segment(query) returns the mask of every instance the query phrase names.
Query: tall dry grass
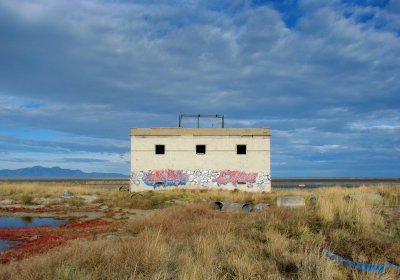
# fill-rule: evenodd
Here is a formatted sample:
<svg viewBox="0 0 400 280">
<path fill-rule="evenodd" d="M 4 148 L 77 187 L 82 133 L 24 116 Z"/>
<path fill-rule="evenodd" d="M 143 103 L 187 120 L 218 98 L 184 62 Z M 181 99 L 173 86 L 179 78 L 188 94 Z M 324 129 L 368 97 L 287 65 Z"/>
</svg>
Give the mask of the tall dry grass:
<svg viewBox="0 0 400 280">
<path fill-rule="evenodd" d="M 324 222 L 334 224 L 339 228 L 346 228 L 351 233 L 361 233 L 366 234 L 377 228 L 383 229 L 384 225 L 383 218 L 378 214 L 374 212 L 372 206 L 382 203 L 381 201 L 368 200 L 368 194 L 376 194 L 373 192 L 367 192 L 371 190 L 363 188 L 343 190 L 339 188 L 331 188 L 326 190 L 320 197 L 317 202 L 317 213 Z"/>
<path fill-rule="evenodd" d="M 4 266 L 0 269 L 0 279 L 346 279 L 376 279 L 373 274 L 363 274 L 342 268 L 321 256 L 321 248 L 328 246 L 326 238 L 322 233 L 303 232 L 307 227 L 309 215 L 305 212 L 288 209 L 271 209 L 262 213 L 225 213 L 216 211 L 203 204 L 197 204 L 193 206 L 176 206 L 161 211 L 152 218 L 145 218 L 121 224 L 121 228 L 125 229 L 128 234 L 124 237 L 109 238 L 103 237 L 96 240 L 83 240 L 75 241 L 64 247 L 51 251 L 47 254 Z"/>
<path fill-rule="evenodd" d="M 280 252 L 271 248 L 271 244 L 281 242 L 283 237 L 278 233 L 272 234 L 267 226 L 257 227 L 255 220 L 261 221 L 265 218 L 258 214 L 252 215 L 252 219 L 248 219 L 248 215 L 242 213 L 228 214 L 214 211 L 203 205 L 197 205 L 191 208 L 177 207 L 167 209 L 152 219 L 144 219 L 125 225 L 132 237 L 72 242 L 69 246 L 49 252 L 48 254 L 5 266 L 0 272 L 0 279 L 288 279 L 292 278 L 309 279 L 332 279 L 337 270 L 332 263 L 325 261 L 319 254 L 320 248 L 315 244 L 299 248 L 290 240 L 287 241 L 292 248 L 292 254 L 284 247 Z"/>
<path fill-rule="evenodd" d="M 377 279 L 377 275 L 344 268 L 321 256 L 322 247 L 354 260 L 369 263 L 381 263 L 387 260 L 399 264 L 400 235 L 392 232 L 389 214 L 383 215 L 380 209 L 393 204 L 399 192 L 399 188 L 375 187 L 354 189 L 330 188 L 307 190 L 275 191 L 270 194 L 252 194 L 222 191 L 206 191 L 194 190 L 145 193 L 131 197 L 128 193 L 109 191 L 100 194 L 106 203 L 130 207 L 163 208 L 150 218 L 143 218 L 121 222 L 118 229 L 124 233 L 110 238 L 106 235 L 90 240 L 78 240 L 39 256 L 0 267 L 0 279 L 271 279 Z M 298 209 L 279 208 L 272 206 L 265 211 L 254 213 L 229 213 L 212 210 L 207 203 L 213 200 L 274 203 L 277 195 L 302 194 L 306 199 L 306 207 Z M 378 201 L 369 199 L 368 194 L 382 194 L 383 200 Z M 309 200 L 310 193 L 316 194 L 318 198 L 316 202 Z M 396 275 L 387 274 L 384 279 L 397 279 Z M 185 202 L 171 207 L 176 202 Z"/>
<path fill-rule="evenodd" d="M 11 200 L 15 203 L 19 203 L 26 205 L 35 204 L 36 199 L 47 198 L 61 198 L 65 189 L 76 195 L 97 195 L 111 198 L 117 195 L 118 190 L 101 189 L 88 187 L 78 182 L 19 182 L 12 182 L 4 181 L 0 183 L 0 201 L 4 199 Z"/>
</svg>

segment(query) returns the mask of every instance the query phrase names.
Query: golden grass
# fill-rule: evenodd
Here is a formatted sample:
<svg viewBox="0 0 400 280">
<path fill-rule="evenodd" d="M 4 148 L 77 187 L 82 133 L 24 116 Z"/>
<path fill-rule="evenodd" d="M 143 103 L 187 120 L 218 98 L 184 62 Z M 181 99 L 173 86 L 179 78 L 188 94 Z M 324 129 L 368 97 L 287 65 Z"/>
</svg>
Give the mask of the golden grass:
<svg viewBox="0 0 400 280">
<path fill-rule="evenodd" d="M 374 213 L 371 207 L 372 205 L 382 203 L 378 201 L 368 201 L 368 197 L 364 197 L 369 194 L 373 194 L 370 189 L 364 188 L 346 190 L 345 194 L 342 190 L 335 188 L 331 189 L 327 189 L 319 199 L 317 203 L 318 213 L 322 220 L 329 223 L 337 223 L 339 227 L 347 227 L 351 233 L 364 233 L 376 227 L 381 228 L 383 227 L 383 218 L 380 216 Z M 357 195 L 362 196 L 358 199 L 352 198 L 351 194 L 357 198 Z"/>
<path fill-rule="evenodd" d="M 11 199 L 15 203 L 19 203 L 25 205 L 35 204 L 35 199 L 46 198 L 61 198 L 65 189 L 77 195 L 101 195 L 111 197 L 113 193 L 117 194 L 117 189 L 112 190 L 99 188 L 87 187 L 81 182 L 26 182 L 0 181 L 0 200 L 5 199 Z"/>
<path fill-rule="evenodd" d="M 388 260 L 400 265 L 400 227 L 397 218 L 381 210 L 394 205 L 400 193 L 399 186 L 379 186 L 349 189 L 345 188 L 325 188 L 314 190 L 273 191 L 269 194 L 246 193 L 223 191 L 180 190 L 164 192 L 150 192 L 130 197 L 130 194 L 109 190 L 81 190 L 81 194 L 96 191 L 106 204 L 128 207 L 164 208 L 151 217 L 121 222 L 119 227 L 125 234 L 111 239 L 104 236 L 94 240 L 77 240 L 40 256 L 13 263 L 0 267 L 0 279 L 274 279 L 379 279 L 376 275 L 341 267 L 320 255 L 324 247 L 352 260 L 369 263 L 382 263 Z M 209 208 L 209 202 L 214 200 L 275 203 L 276 195 L 302 194 L 307 199 L 306 207 L 299 209 L 289 209 L 272 206 L 264 211 L 253 213 L 225 213 Z M 369 199 L 368 195 L 378 193 L 384 197 L 379 201 Z M 308 198 L 311 193 L 318 196 L 317 202 L 312 202 Z M 386 274 L 384 279 L 397 279 L 398 275 Z M 3 197 L 7 191 L 0 190 Z M 53 190 L 48 190 L 52 196 Z"/>
</svg>

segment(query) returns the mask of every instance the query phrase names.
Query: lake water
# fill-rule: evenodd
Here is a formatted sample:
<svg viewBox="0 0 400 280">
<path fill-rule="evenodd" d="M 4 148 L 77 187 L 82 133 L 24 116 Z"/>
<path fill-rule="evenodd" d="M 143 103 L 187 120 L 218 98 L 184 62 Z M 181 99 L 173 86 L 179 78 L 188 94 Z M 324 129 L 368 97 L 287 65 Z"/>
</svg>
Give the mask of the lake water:
<svg viewBox="0 0 400 280">
<path fill-rule="evenodd" d="M 280 178 L 276 178 L 272 180 L 272 188 L 275 189 L 311 189 L 327 187 L 334 186 L 351 188 L 352 187 L 369 186 L 373 187 L 374 186 L 383 184 L 386 185 L 391 185 L 395 186 L 400 184 L 400 178 L 294 178 L 290 179 Z"/>
<path fill-rule="evenodd" d="M 44 218 L 22 217 L 8 217 L 0 216 L 0 232 L 4 228 L 25 228 L 30 227 L 47 226 L 54 227 L 65 224 L 68 221 L 49 218 Z M 17 242 L 4 239 L 0 239 L 0 252 L 8 249 L 13 246 L 19 243 Z"/>
</svg>

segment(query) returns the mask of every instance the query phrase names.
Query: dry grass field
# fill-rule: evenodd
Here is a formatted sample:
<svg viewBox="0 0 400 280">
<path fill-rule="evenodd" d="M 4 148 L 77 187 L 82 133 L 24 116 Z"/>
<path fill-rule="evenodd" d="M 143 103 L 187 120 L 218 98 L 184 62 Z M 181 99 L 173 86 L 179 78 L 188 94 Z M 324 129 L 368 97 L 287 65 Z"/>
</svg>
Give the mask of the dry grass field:
<svg viewBox="0 0 400 280">
<path fill-rule="evenodd" d="M 320 255 L 323 248 L 357 262 L 381 264 L 387 261 L 400 266 L 400 185 L 382 185 L 354 188 L 333 187 L 310 190 L 280 190 L 264 194 L 209 190 L 182 190 L 159 192 L 150 192 L 134 195 L 116 190 L 89 188 L 78 183 L 67 185 L 63 183 L 49 185 L 31 183 L 24 185 L 8 184 L 4 181 L 0 186 L 0 201 L 11 200 L 25 208 L 36 207 L 42 203 L 53 207 L 58 203 L 70 212 L 82 209 L 107 209 L 107 219 L 115 222 L 111 232 L 72 240 L 46 252 L 0 266 L 0 279 L 399 279 L 399 273 L 389 270 L 382 276 L 372 273 L 361 272 L 351 268 L 345 268 Z M 226 201 L 271 204 L 268 208 L 258 212 L 222 212 L 209 207 L 212 201 Z M 306 207 L 293 209 L 276 207 L 276 197 L 283 195 L 302 195 L 306 200 Z M 77 196 L 74 203 L 62 201 L 55 203 L 52 199 L 59 198 L 66 188 Z M 138 217 L 134 215 L 121 216 L 116 214 L 131 209 L 141 209 L 152 214 Z M 78 197 L 82 196 L 96 196 L 95 200 L 89 203 Z M 309 200 L 312 193 L 317 197 L 316 201 Z"/>
</svg>

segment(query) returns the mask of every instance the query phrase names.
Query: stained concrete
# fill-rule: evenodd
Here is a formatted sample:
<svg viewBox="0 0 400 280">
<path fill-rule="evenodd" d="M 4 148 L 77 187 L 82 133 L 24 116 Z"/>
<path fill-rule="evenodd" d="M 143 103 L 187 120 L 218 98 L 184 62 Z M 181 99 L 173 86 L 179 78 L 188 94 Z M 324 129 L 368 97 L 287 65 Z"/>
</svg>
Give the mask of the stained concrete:
<svg viewBox="0 0 400 280">
<path fill-rule="evenodd" d="M 304 207 L 305 205 L 305 201 L 304 197 L 300 196 L 279 196 L 281 197 L 277 197 L 277 206 L 282 207 Z"/>
</svg>

